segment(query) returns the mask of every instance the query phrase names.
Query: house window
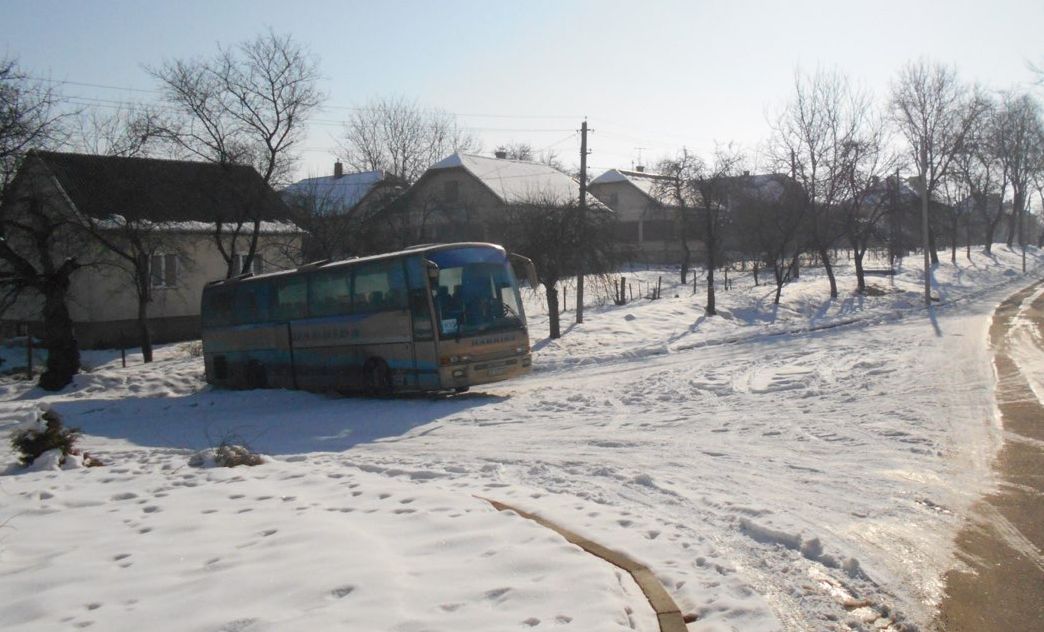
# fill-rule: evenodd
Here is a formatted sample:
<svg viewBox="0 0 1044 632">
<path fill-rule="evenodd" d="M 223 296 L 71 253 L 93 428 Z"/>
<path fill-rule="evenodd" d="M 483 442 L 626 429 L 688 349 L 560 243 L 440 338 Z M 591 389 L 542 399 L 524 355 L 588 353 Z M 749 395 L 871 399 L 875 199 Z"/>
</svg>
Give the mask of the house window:
<svg viewBox="0 0 1044 632">
<path fill-rule="evenodd" d="M 459 181 L 445 181 L 443 187 L 443 194 L 444 202 L 455 202 L 458 200 L 459 192 Z"/>
<path fill-rule="evenodd" d="M 150 272 L 151 286 L 155 288 L 172 288 L 177 286 L 178 268 L 177 254 L 155 254 L 151 256 L 150 265 Z"/>
<path fill-rule="evenodd" d="M 234 270 L 236 274 L 240 274 L 248 272 L 258 275 L 263 272 L 263 264 L 262 259 L 259 253 L 256 253 L 251 263 L 251 269 L 245 269 L 244 265 L 248 256 L 244 254 L 236 254 L 234 261 Z"/>
<path fill-rule="evenodd" d="M 608 205 L 615 210 L 618 205 L 619 201 L 618 193 L 609 193 Z"/>
</svg>

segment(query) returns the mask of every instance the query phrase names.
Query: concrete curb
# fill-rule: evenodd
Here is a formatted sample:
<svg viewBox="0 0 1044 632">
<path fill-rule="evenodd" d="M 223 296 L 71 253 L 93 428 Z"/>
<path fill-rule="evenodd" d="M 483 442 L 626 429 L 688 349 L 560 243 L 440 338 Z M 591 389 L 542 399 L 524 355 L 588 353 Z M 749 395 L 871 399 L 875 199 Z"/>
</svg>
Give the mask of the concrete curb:
<svg viewBox="0 0 1044 632">
<path fill-rule="evenodd" d="M 533 521 L 560 534 L 569 542 L 578 546 L 587 552 L 628 572 L 643 592 L 656 614 L 661 632 L 687 632 L 686 622 L 678 606 L 650 569 L 621 552 L 605 547 L 540 516 L 492 499 L 475 496 L 489 503 L 499 511 L 510 510 L 525 518 Z"/>
</svg>

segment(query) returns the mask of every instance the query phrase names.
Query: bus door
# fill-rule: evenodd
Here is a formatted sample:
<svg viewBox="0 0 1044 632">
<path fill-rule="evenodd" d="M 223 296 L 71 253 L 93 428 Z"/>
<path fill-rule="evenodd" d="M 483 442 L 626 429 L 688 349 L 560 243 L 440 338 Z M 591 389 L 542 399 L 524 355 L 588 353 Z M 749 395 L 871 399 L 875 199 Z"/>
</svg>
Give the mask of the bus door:
<svg viewBox="0 0 1044 632">
<path fill-rule="evenodd" d="M 432 317 L 431 294 L 429 290 L 427 264 L 423 257 L 418 255 L 405 258 L 409 291 L 409 306 L 411 315 L 413 347 L 414 385 L 420 388 L 440 388 L 439 377 L 439 361 Z"/>
</svg>

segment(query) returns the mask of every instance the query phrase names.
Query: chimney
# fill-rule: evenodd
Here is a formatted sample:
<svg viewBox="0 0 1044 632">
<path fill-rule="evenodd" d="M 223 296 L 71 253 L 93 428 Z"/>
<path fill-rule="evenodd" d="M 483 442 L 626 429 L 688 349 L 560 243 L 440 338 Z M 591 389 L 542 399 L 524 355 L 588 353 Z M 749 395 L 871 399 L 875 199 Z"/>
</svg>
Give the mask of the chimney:
<svg viewBox="0 0 1044 632">
<path fill-rule="evenodd" d="M 507 157 L 507 151 L 506 151 L 502 149 L 499 149 L 494 152 L 495 157 L 498 159 L 506 159 Z"/>
<path fill-rule="evenodd" d="M 749 170 L 744 170 L 743 172 L 743 176 L 745 176 L 749 177 L 751 174 Z"/>
<path fill-rule="evenodd" d="M 641 173 L 643 173 L 645 169 L 645 165 L 636 165 L 635 168 L 636 172 Z"/>
<path fill-rule="evenodd" d="M 339 178 L 343 176 L 343 165 L 340 161 L 336 161 L 334 165 L 334 178 Z"/>
</svg>

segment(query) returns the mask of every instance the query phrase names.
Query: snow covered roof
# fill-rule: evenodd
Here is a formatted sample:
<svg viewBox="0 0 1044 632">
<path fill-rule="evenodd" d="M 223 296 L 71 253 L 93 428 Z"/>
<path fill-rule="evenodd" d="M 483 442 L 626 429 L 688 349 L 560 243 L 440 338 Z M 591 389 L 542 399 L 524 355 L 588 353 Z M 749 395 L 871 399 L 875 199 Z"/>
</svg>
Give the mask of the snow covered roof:
<svg viewBox="0 0 1044 632">
<path fill-rule="evenodd" d="M 213 222 L 193 221 L 194 220 L 153 222 L 149 220 L 138 219 L 133 221 L 136 229 L 142 233 L 151 232 L 178 233 L 197 233 L 212 234 L 216 232 L 217 224 Z M 306 232 L 291 221 L 274 220 L 258 222 L 258 234 L 301 234 Z M 96 226 L 102 230 L 119 230 L 127 226 L 129 221 L 124 215 L 115 214 L 98 220 Z M 246 234 L 252 234 L 254 227 L 253 222 L 245 222 L 243 230 Z M 227 233 L 234 230 L 234 226 L 224 224 L 223 231 Z"/>
<path fill-rule="evenodd" d="M 663 182 L 670 179 L 670 176 L 640 171 L 617 169 L 610 169 L 591 181 L 592 185 L 622 182 L 628 182 L 654 200 L 658 201 L 659 193 L 657 187 Z"/>
<path fill-rule="evenodd" d="M 288 186 L 283 192 L 287 199 L 299 196 L 315 199 L 315 209 L 322 214 L 334 214 L 345 213 L 352 210 L 373 190 L 389 179 L 388 173 L 382 171 L 369 171 L 338 176 L 334 175 L 303 179 Z"/>
<path fill-rule="evenodd" d="M 560 203 L 579 200 L 579 183 L 568 175 L 550 166 L 537 162 L 492 158 L 468 154 L 454 153 L 429 168 L 428 172 L 445 169 L 463 168 L 483 183 L 506 204 L 519 204 L 538 198 L 551 198 Z"/>
</svg>

